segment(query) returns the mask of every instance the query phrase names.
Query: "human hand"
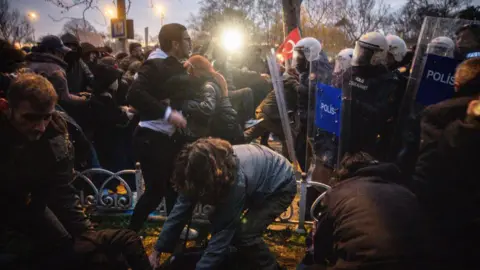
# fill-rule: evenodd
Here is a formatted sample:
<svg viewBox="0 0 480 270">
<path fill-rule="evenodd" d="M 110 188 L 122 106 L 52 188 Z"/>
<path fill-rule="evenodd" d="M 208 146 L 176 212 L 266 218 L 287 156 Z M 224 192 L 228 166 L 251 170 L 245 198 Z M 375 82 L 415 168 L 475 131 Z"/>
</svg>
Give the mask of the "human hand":
<svg viewBox="0 0 480 270">
<path fill-rule="evenodd" d="M 168 122 L 173 125 L 179 128 L 185 128 L 187 123 L 186 119 L 185 119 L 181 113 L 173 109 L 168 119 Z"/>
<path fill-rule="evenodd" d="M 261 76 L 263 79 L 268 80 L 270 79 L 270 75 L 265 73 L 262 73 Z"/>
<path fill-rule="evenodd" d="M 156 269 L 160 267 L 160 256 L 161 254 L 155 250 L 153 250 L 149 257 L 149 262 L 153 269 Z"/>
<path fill-rule="evenodd" d="M 467 109 L 467 122 L 476 126 L 480 128 L 480 100 L 477 99 L 470 102 Z"/>
</svg>

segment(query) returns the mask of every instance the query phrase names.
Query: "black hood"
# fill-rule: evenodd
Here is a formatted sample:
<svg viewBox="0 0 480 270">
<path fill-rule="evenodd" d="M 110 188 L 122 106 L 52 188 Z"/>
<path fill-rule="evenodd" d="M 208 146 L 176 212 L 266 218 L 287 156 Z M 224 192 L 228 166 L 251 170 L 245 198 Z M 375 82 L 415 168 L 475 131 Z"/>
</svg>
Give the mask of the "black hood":
<svg viewBox="0 0 480 270">
<path fill-rule="evenodd" d="M 46 53 L 33 52 L 29 54 L 28 54 L 25 59 L 27 62 L 31 62 L 48 63 L 53 63 L 58 65 L 65 70 L 66 70 L 68 66 L 66 62 L 59 58 L 53 55 Z"/>
<path fill-rule="evenodd" d="M 400 169 L 395 165 L 391 163 L 373 163 L 370 165 L 364 166 L 357 169 L 353 168 L 350 169 L 351 172 L 344 176 L 341 180 L 360 177 L 358 178 L 371 177 L 377 177 L 382 179 L 386 181 L 402 184 L 401 173 Z"/>
</svg>

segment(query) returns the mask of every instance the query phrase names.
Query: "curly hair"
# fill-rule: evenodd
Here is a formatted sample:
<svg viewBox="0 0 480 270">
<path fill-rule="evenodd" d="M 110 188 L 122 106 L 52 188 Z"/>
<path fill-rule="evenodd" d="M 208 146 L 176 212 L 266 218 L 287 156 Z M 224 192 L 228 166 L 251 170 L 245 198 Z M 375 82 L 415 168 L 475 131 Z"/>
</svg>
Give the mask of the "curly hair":
<svg viewBox="0 0 480 270">
<path fill-rule="evenodd" d="M 336 182 L 344 180 L 349 177 L 359 169 L 378 163 L 371 155 L 365 152 L 358 152 L 354 153 L 346 153 L 343 158 L 341 162 L 339 170 L 335 172 L 335 178 Z"/>
<path fill-rule="evenodd" d="M 177 157 L 172 180 L 173 185 L 176 191 L 196 199 L 203 199 L 207 198 L 213 203 L 219 202 L 228 194 L 228 190 L 235 181 L 237 169 L 237 159 L 230 143 L 224 140 L 211 138 L 204 138 L 184 147 Z"/>
</svg>

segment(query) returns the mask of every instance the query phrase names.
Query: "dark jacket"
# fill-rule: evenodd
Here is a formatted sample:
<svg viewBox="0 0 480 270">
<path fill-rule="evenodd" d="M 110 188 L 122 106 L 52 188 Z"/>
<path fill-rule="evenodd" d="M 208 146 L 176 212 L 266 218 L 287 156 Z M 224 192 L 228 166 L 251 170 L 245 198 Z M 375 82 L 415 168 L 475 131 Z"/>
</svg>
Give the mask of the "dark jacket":
<svg viewBox="0 0 480 270">
<path fill-rule="evenodd" d="M 196 266 L 196 270 L 215 269 L 224 259 L 234 236 L 243 211 L 248 208 L 261 207 L 264 200 L 277 192 L 287 192 L 296 193 L 296 183 L 292 166 L 285 158 L 264 146 L 250 144 L 234 146 L 234 152 L 238 159 L 238 169 L 236 181 L 231 187 L 224 203 L 218 205 L 210 217 L 212 224 L 212 237 L 201 259 Z M 180 195 L 164 226 L 156 244 L 155 249 L 160 252 L 172 252 L 183 228 L 192 215 L 196 203 L 185 196 Z"/>
<path fill-rule="evenodd" d="M 480 236 L 477 229 L 480 224 L 480 212 L 477 206 L 480 202 L 480 184 L 478 180 L 478 153 L 480 149 L 479 137 L 480 133 L 479 128 L 468 124 L 464 121 L 469 102 L 475 98 L 472 97 L 458 97 L 427 107 L 424 112 L 421 123 L 421 147 L 413 180 L 410 187 L 417 195 L 422 205 L 428 212 L 439 239 L 445 240 L 446 252 L 450 258 L 457 258 L 457 262 L 475 259 L 475 255 L 469 256 L 480 250 L 479 242 Z M 461 255 L 465 259 L 458 259 Z"/>
<path fill-rule="evenodd" d="M 314 255 L 316 263 L 324 264 L 328 261 L 333 269 L 340 269 L 345 270 L 352 269 L 419 269 L 417 263 L 425 262 L 428 240 L 427 235 L 419 205 L 414 194 L 394 182 L 400 182 L 398 169 L 393 164 L 377 164 L 359 169 L 352 173 L 344 180 L 335 186 L 328 192 L 323 201 L 324 208 L 316 228 L 314 239 Z"/>
<path fill-rule="evenodd" d="M 274 90 L 271 90 L 256 109 L 256 118 L 267 118 L 275 120 L 279 120 L 281 119 L 277 103 L 276 95 Z M 297 97 L 297 91 L 299 87 L 301 87 L 297 80 L 293 77 L 289 76 L 283 79 L 284 87 L 284 96 L 286 103 L 287 111 L 296 111 Z"/>
<path fill-rule="evenodd" d="M 52 83 L 59 97 L 59 101 L 64 101 L 69 99 L 69 91 L 67 79 L 66 72 L 68 65 L 66 62 L 61 59 L 50 54 L 44 53 L 33 52 L 26 56 L 27 65 L 32 71 L 45 77 Z"/>
<path fill-rule="evenodd" d="M 69 90 L 72 93 L 76 94 L 87 91 L 87 87 L 91 87 L 94 80 L 94 77 L 92 73 L 89 68 L 81 58 L 82 52 L 79 41 L 77 37 L 70 33 L 66 33 L 61 37 L 63 44 L 70 44 L 76 47 L 76 49 L 68 53 L 65 57 L 65 61 L 68 65 L 67 72 L 67 78 Z"/>
<path fill-rule="evenodd" d="M 177 89 L 173 89 L 165 87 L 166 81 L 176 75 L 187 74 L 181 63 L 175 57 L 169 57 L 165 59 L 152 59 L 145 62 L 139 70 L 138 77 L 133 83 L 129 91 L 126 101 L 138 111 L 141 120 L 155 120 L 160 118 L 164 118 L 165 113 L 168 106 L 166 99 L 182 101 L 187 99 L 186 93 Z M 182 102 L 171 102 L 172 109 L 181 110 Z"/>
<path fill-rule="evenodd" d="M 55 112 L 52 119 L 46 131 L 39 140 L 32 142 L 25 141 L 22 137 L 9 123 L 4 117 L 0 118 L 0 146 L 2 150 L 0 157 L 0 187 L 2 192 L 1 203 L 5 206 L 4 217 L 0 223 L 0 229 L 9 228 L 22 231 L 31 237 L 34 241 L 41 241 L 46 246 L 57 245 L 73 236 L 79 235 L 89 229 L 91 225 L 75 197 L 75 192 L 70 183 L 73 179 L 73 147 L 69 140 L 65 121 Z"/>
</svg>

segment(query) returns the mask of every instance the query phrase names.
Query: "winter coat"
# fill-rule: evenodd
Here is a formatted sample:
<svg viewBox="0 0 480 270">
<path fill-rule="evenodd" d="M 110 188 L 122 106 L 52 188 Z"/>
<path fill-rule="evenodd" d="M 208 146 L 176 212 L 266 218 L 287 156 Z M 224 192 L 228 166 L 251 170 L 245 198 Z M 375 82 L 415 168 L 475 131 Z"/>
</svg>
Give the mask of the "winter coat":
<svg viewBox="0 0 480 270">
<path fill-rule="evenodd" d="M 478 231 L 480 212 L 477 207 L 480 203 L 480 185 L 478 179 L 478 154 L 480 150 L 480 130 L 464 121 L 469 102 L 475 97 L 456 97 L 427 107 L 423 113 L 421 124 L 421 141 L 418 160 L 412 182 L 410 186 L 429 215 L 434 232 L 444 248 L 440 254 L 449 255 L 444 257 L 452 260 L 451 265 L 458 269 L 468 269 L 475 265 L 476 255 L 480 250 L 480 235 Z"/>
<path fill-rule="evenodd" d="M 68 65 L 67 72 L 67 79 L 70 93 L 77 94 L 81 92 L 86 92 L 89 85 L 91 87 L 94 80 L 94 77 L 92 73 L 89 68 L 81 58 L 82 52 L 78 38 L 70 33 L 66 33 L 61 37 L 63 44 L 71 44 L 76 46 L 76 50 L 68 53 L 65 57 L 65 61 Z"/>
<path fill-rule="evenodd" d="M 328 261 L 330 266 L 328 269 L 366 269 L 370 270 L 383 269 L 420 269 L 421 262 L 426 264 L 429 239 L 420 208 L 415 195 L 405 188 L 394 182 L 402 182 L 398 168 L 391 164 L 374 164 L 358 169 L 328 191 L 322 203 L 323 207 L 314 237 L 314 253 L 315 263 L 324 264 Z"/>
<path fill-rule="evenodd" d="M 8 227 L 18 230 L 23 230 L 35 242 L 39 241 L 42 248 L 52 245 L 57 245 L 88 230 L 91 226 L 90 222 L 86 217 L 76 198 L 75 190 L 70 183 L 73 179 L 73 148 L 68 135 L 65 121 L 58 113 L 54 113 L 51 121 L 42 137 L 36 141 L 26 141 L 4 117 L 0 118 L 0 141 L 2 152 L 0 156 L 0 184 L 2 196 L 0 198 L 1 203 L 5 206 L 0 224 L 0 231 Z"/>
<path fill-rule="evenodd" d="M 182 101 L 186 100 L 191 96 L 190 89 L 175 89 L 164 87 L 167 80 L 177 75 L 187 74 L 181 63 L 175 57 L 169 57 L 165 59 L 152 59 L 145 62 L 139 70 L 138 75 L 131 86 L 127 98 L 127 103 L 134 107 L 139 113 L 141 121 L 159 119 L 164 117 L 166 111 L 169 106 L 167 99 L 179 101 L 170 104 L 170 108 L 181 111 Z"/>
<path fill-rule="evenodd" d="M 44 53 L 33 52 L 26 56 L 27 65 L 32 71 L 45 77 L 52 83 L 59 97 L 59 101 L 64 101 L 69 100 L 69 91 L 66 72 L 68 65 L 66 62 L 59 58 L 50 54 Z"/>
</svg>

